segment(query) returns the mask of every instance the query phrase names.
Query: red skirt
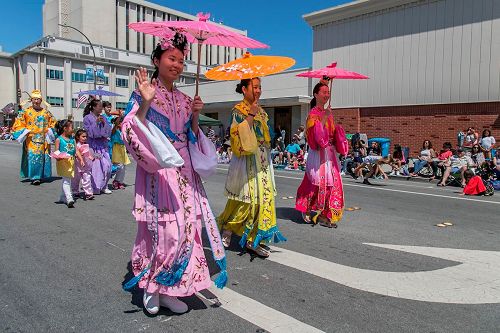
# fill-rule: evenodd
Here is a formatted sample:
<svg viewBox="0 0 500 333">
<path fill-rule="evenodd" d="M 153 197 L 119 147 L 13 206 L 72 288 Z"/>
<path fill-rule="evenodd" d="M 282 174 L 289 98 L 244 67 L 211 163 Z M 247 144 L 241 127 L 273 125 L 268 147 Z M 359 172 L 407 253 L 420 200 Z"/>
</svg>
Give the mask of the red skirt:
<svg viewBox="0 0 500 333">
<path fill-rule="evenodd" d="M 308 213 L 312 211 L 320 211 L 320 214 L 328 218 L 333 223 L 340 221 L 342 217 L 343 209 L 343 196 L 342 189 L 339 191 L 334 189 L 334 186 L 326 186 L 325 203 L 323 206 L 318 200 L 319 194 L 319 187 L 312 184 L 305 174 L 304 178 L 297 191 L 296 205 L 295 209 L 303 213 Z"/>
<path fill-rule="evenodd" d="M 480 176 L 473 176 L 469 181 L 463 190 L 464 194 L 469 195 L 482 195 L 486 190 L 486 188 Z"/>
</svg>

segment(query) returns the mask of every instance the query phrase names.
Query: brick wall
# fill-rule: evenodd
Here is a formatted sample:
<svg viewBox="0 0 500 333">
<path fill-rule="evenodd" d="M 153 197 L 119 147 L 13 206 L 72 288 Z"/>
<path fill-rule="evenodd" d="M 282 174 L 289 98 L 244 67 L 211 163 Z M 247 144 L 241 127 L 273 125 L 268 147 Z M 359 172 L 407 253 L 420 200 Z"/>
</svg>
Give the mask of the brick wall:
<svg viewBox="0 0 500 333">
<path fill-rule="evenodd" d="M 423 141 L 428 138 L 438 150 L 444 142 L 449 141 L 455 146 L 457 142 L 457 133 L 464 130 L 470 126 L 474 126 L 481 133 L 485 129 L 490 129 L 494 137 L 500 142 L 500 102 L 433 105 L 381 107 L 346 109 L 335 109 L 336 122 L 343 125 L 347 133 L 364 132 L 370 137 L 387 137 L 391 139 L 391 146 L 396 143 L 410 147 L 410 154 L 414 156 L 418 154 Z"/>
</svg>

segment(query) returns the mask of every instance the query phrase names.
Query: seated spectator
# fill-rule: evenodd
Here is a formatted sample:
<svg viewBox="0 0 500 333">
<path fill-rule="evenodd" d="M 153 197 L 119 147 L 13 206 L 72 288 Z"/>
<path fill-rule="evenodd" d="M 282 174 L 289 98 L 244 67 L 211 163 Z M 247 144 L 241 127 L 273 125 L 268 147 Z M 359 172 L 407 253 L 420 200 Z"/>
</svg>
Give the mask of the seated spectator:
<svg viewBox="0 0 500 333">
<path fill-rule="evenodd" d="M 493 163 L 496 179 L 500 180 L 500 150 L 496 150 L 496 154 L 493 157 Z"/>
<path fill-rule="evenodd" d="M 273 164 L 283 164 L 283 153 L 281 150 L 279 145 L 276 145 L 275 147 L 271 149 L 271 159 L 273 162 Z"/>
<path fill-rule="evenodd" d="M 296 139 L 298 144 L 302 150 L 305 150 L 306 143 L 306 139 L 305 135 L 304 126 L 302 125 L 300 125 L 298 129 L 296 134 L 294 134 L 293 138 Z"/>
<path fill-rule="evenodd" d="M 452 174 L 460 172 L 461 180 L 461 184 L 464 188 L 466 183 L 465 184 L 464 172 L 471 168 L 475 166 L 470 156 L 469 157 L 461 147 L 457 151 L 457 156 L 450 157 L 450 163 L 446 165 L 444 173 L 442 178 L 438 186 L 446 186 L 446 182 L 449 176 Z"/>
<path fill-rule="evenodd" d="M 452 144 L 449 142 L 445 142 L 442 149 L 435 159 L 434 157 L 431 163 L 431 167 L 433 171 L 433 176 L 430 177 L 430 181 L 434 180 L 437 176 L 437 172 L 438 168 L 440 168 L 443 174 L 446 166 L 450 164 L 450 159 L 453 155 L 452 150 L 451 152 Z"/>
<path fill-rule="evenodd" d="M 390 156 L 388 163 L 392 168 L 391 176 L 392 175 L 400 175 L 400 172 L 401 168 L 406 162 L 402 149 L 401 145 L 397 144 L 394 145 L 394 150 L 392 156 Z"/>
<path fill-rule="evenodd" d="M 363 161 L 354 171 L 356 177 L 355 178 L 363 176 L 363 169 L 367 166 L 369 171 L 364 177 L 363 183 L 368 185 L 372 184 L 368 180 L 368 178 L 372 177 L 377 170 L 378 166 L 376 162 L 382 158 L 381 153 L 381 148 L 379 142 L 372 142 L 370 148 L 368 148 L 366 157 L 363 158 Z"/>
<path fill-rule="evenodd" d="M 206 137 L 215 144 L 215 136 L 216 138 L 215 130 L 213 130 L 211 126 L 208 126 L 207 129 Z"/>
<path fill-rule="evenodd" d="M 293 139 L 292 143 L 289 144 L 285 149 L 286 154 L 288 163 L 290 163 L 292 157 L 296 157 L 297 155 L 301 150 L 300 146 L 298 144 L 296 139 Z"/>
<path fill-rule="evenodd" d="M 214 143 L 216 147 L 216 149 L 220 149 L 222 147 L 222 143 L 221 138 L 217 135 L 215 135 L 215 139 Z"/>
<path fill-rule="evenodd" d="M 475 168 L 483 167 L 484 163 L 486 163 L 485 155 L 484 154 L 481 150 L 481 147 L 477 144 L 472 147 L 471 155 L 471 159 L 473 160 L 475 166 L 473 171 L 475 172 Z"/>
<path fill-rule="evenodd" d="M 432 147 L 432 143 L 428 140 L 424 140 L 420 154 L 418 158 L 419 159 L 414 162 L 414 169 L 412 174 L 411 172 L 411 177 L 416 177 L 420 171 L 421 170 L 430 163 L 432 162 L 432 159 L 436 157 L 436 153 Z"/>
<path fill-rule="evenodd" d="M 495 147 L 496 142 L 495 138 L 491 135 L 491 131 L 487 129 L 486 129 L 482 132 L 482 136 L 480 142 L 480 147 L 486 159 L 488 159 L 492 158 L 491 154 L 491 150 Z"/>
<path fill-rule="evenodd" d="M 473 174 L 475 173 L 471 170 L 466 170 L 464 173 L 464 177 L 466 185 L 465 186 L 463 190 L 463 195 L 478 195 L 476 196 L 484 195 L 486 192 L 486 187 L 484 184 L 483 180 L 480 176 Z"/>
<path fill-rule="evenodd" d="M 474 145 L 479 143 L 479 138 L 478 134 L 475 130 L 474 127 L 469 127 L 466 132 L 465 135 L 464 139 L 463 148 L 466 153 L 471 152 L 472 148 Z"/>
<path fill-rule="evenodd" d="M 343 161 L 343 168 L 344 172 L 349 174 L 356 179 L 357 177 L 354 172 L 354 171 L 359 165 L 363 163 L 363 158 L 366 157 L 367 151 L 366 145 L 364 141 L 359 139 L 353 142 L 351 153 L 349 153 Z"/>
<path fill-rule="evenodd" d="M 296 155 L 299 168 L 305 167 L 306 163 L 306 156 L 303 149 Z"/>
</svg>

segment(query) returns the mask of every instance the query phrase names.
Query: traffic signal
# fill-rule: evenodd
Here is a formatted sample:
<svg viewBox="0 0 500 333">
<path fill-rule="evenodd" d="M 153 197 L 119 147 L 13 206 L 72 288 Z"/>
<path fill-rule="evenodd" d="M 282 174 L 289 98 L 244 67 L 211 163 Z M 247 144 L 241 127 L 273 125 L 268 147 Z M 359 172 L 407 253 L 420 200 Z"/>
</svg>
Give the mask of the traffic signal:
<svg viewBox="0 0 500 333">
<path fill-rule="evenodd" d="M 22 96 L 22 92 L 21 89 L 17 89 L 17 96 L 18 100 L 20 100 Z"/>
</svg>

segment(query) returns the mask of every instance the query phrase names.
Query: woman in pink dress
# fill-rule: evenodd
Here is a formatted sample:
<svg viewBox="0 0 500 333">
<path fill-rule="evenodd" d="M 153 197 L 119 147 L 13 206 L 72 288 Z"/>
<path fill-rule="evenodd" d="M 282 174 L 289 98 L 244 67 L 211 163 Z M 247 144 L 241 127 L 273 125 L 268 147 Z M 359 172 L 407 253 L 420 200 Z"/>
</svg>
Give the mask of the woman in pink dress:
<svg viewBox="0 0 500 333">
<path fill-rule="evenodd" d="M 339 166 L 340 165 L 337 154 L 346 154 L 348 148 L 345 133 L 341 126 L 335 124 L 331 108 L 324 109 L 324 106 L 330 98 L 329 87 L 324 83 L 320 82 L 315 86 L 313 91 L 314 97 L 310 104 L 312 108 L 307 118 L 306 135 L 309 148 L 304 178 L 297 192 L 296 209 L 303 213 L 304 220 L 308 223 L 319 223 L 324 226 L 335 227 L 342 217 L 344 206 L 344 200 L 342 182 Z"/>
<path fill-rule="evenodd" d="M 175 88 L 174 83 L 183 71 L 185 54 L 189 51 L 186 37 L 179 33 L 168 39 L 162 39 L 153 52 L 152 59 L 155 69 L 152 80 L 148 80 L 146 69 L 142 68 L 136 72 L 137 90 L 132 94 L 122 126 L 122 137 L 128 151 L 137 163 L 135 186 L 135 199 L 132 213 L 137 221 L 138 230 L 131 258 L 134 277 L 124 285 L 124 289 L 131 290 L 137 283 L 144 291 L 143 303 L 149 313 L 156 314 L 161 305 L 176 313 L 182 313 L 188 310 L 187 305 L 176 298 L 191 295 L 212 285 L 202 242 L 202 220 L 205 226 L 215 260 L 221 271 L 214 283 L 222 289 L 227 280 L 225 255 L 218 229 L 199 175 L 206 164 L 199 166 L 200 159 L 214 157 L 216 162 L 215 148 L 198 127 L 199 114 L 204 105 L 197 95 L 194 100 Z"/>
</svg>

